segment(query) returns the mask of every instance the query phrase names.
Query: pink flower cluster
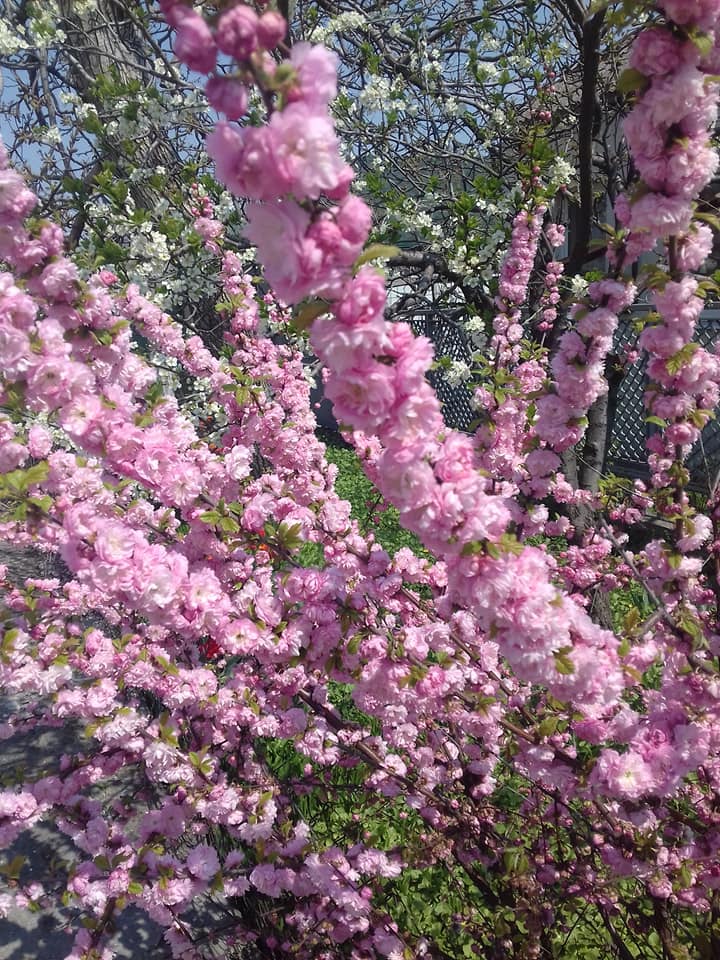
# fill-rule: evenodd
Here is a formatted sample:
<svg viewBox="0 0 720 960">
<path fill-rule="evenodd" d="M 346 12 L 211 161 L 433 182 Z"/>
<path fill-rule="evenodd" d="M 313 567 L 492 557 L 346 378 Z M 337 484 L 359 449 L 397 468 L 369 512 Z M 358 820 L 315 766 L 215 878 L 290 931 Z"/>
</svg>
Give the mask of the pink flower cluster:
<svg viewBox="0 0 720 960">
<path fill-rule="evenodd" d="M 551 363 L 553 378 L 553 391 L 538 399 L 536 431 L 539 437 L 557 451 L 561 451 L 577 443 L 584 433 L 587 412 L 594 401 L 608 390 L 605 375 L 605 360 L 612 346 L 619 313 L 632 303 L 635 296 L 634 284 L 610 280 L 592 282 L 588 290 L 588 303 L 575 305 L 571 311 L 575 326 L 560 338 L 558 349 Z"/>
<path fill-rule="evenodd" d="M 490 346 L 498 353 L 500 362 L 509 363 L 518 356 L 518 341 L 524 336 L 521 321 L 521 308 L 525 301 L 540 238 L 545 207 L 541 206 L 531 212 L 523 210 L 518 213 L 513 221 L 510 245 L 501 267 L 496 305 L 500 311 L 493 321 L 494 336 Z"/>
<path fill-rule="evenodd" d="M 546 265 L 544 282 L 545 288 L 540 299 L 541 318 L 537 326 L 538 330 L 544 333 L 551 330 L 557 317 L 557 309 L 561 298 L 558 288 L 560 279 L 564 271 L 564 266 L 560 261 L 552 260 Z M 545 231 L 546 238 L 551 248 L 555 249 L 561 246 L 565 240 L 565 228 L 561 225 L 551 224 Z"/>
<path fill-rule="evenodd" d="M 679 4 L 669 2 L 661 4 L 672 23 L 641 32 L 633 45 L 630 64 L 647 77 L 647 84 L 624 127 L 640 174 L 647 188 L 635 202 L 624 197 L 619 214 L 630 230 L 627 248 L 634 252 L 653 248 L 659 240 L 667 249 L 670 277 L 652 293 L 656 310 L 639 338 L 639 346 L 649 354 L 648 373 L 651 382 L 646 395 L 647 411 L 665 427 L 648 440 L 654 483 L 658 490 L 669 483 L 677 488 L 674 503 L 663 507 L 669 514 L 686 510 L 686 500 L 680 489 L 682 471 L 671 481 L 671 472 L 698 439 L 703 425 L 718 402 L 720 370 L 716 356 L 692 342 L 702 303 L 697 282 L 682 273 L 699 269 L 712 249 L 712 232 L 706 224 L 693 221 L 694 199 L 717 170 L 718 157 L 710 142 L 709 131 L 717 119 L 717 47 L 707 53 L 697 34 L 715 25 L 720 8 L 715 2 Z"/>
<path fill-rule="evenodd" d="M 317 85 L 291 58 L 289 66 L 297 66 L 299 80 L 291 85 L 293 97 L 277 99 L 263 138 L 270 138 L 263 202 L 249 210 L 247 236 L 255 242 L 269 282 L 283 299 L 293 302 L 312 295 L 331 300 L 333 321 L 322 317 L 313 324 L 311 339 L 315 351 L 330 369 L 325 388 L 340 421 L 376 435 L 383 450 L 376 466 L 381 493 L 398 507 L 404 524 L 419 535 L 430 550 L 449 559 L 448 577 L 453 596 L 478 614 L 485 630 L 497 632 L 503 650 L 521 676 L 558 685 L 566 694 L 573 685 L 555 672 L 555 652 L 564 647 L 596 647 L 596 656 L 606 661 L 606 677 L 619 676 L 613 640 L 572 608 L 574 627 L 565 635 L 553 634 L 528 610 L 527 628 L 520 611 L 532 601 L 514 576 L 507 577 L 504 564 L 482 556 L 486 543 L 501 541 L 513 515 L 503 498 L 490 492 L 487 479 L 480 473 L 471 438 L 444 430 L 439 404 L 425 377 L 433 357 L 430 344 L 403 324 L 387 324 L 383 317 L 384 293 L 382 278 L 367 268 L 352 277 L 349 270 L 367 237 L 370 217 L 361 201 L 348 197 L 338 207 L 309 209 L 322 188 L 311 176 L 290 174 L 274 159 L 296 154 L 296 126 L 275 119 L 304 103 L 308 110 L 327 115 L 327 95 L 333 84 Z M 524 298 L 542 219 L 539 215 L 519 215 L 514 225 L 513 243 L 501 277 L 500 302 L 506 307 L 504 337 L 513 340 L 519 302 Z M 223 178 L 242 193 L 243 182 L 228 176 L 245 157 L 245 136 L 221 127 L 210 144 Z M 565 603 L 551 584 L 552 569 L 544 555 L 527 547 L 521 556 L 548 582 L 539 608 L 551 617 L 554 603 Z M 577 696 L 583 691 L 586 709 L 593 710 L 596 704 L 612 702 L 623 682 L 609 683 L 603 692 L 580 669 L 574 675 Z M 350 203 L 354 208 L 352 245 L 346 242 L 344 213 Z M 523 634 L 527 644 L 538 645 L 537 662 L 519 656 Z M 486 607 L 477 591 L 484 582 L 494 601 Z M 335 160 L 322 159 L 320 167 L 334 170 Z M 318 233 L 332 242 L 327 248 L 318 246 Z M 327 137 L 323 147 L 330 153 L 337 146 Z M 301 48 L 301 58 L 313 51 Z M 519 558 L 517 574 L 525 568 Z M 309 147 L 308 166 L 314 164 Z"/>
<path fill-rule="evenodd" d="M 696 281 L 680 273 L 693 260 L 692 231 L 668 244 L 671 275 L 653 293 L 658 318 L 641 335 L 650 358 L 649 408 L 667 424 L 654 449 L 655 490 L 635 489 L 625 516 L 638 516 L 650 498 L 673 519 L 672 546 L 658 540 L 633 551 L 607 530 L 557 553 L 525 542 L 538 532 L 568 533 L 569 522 L 551 518 L 545 498 L 580 504 L 581 496 L 558 474 L 559 456 L 592 399 L 604 389 L 602 370 L 617 315 L 633 294 L 631 285 L 608 279 L 592 286 L 553 362 L 554 391 L 539 401 L 537 435 L 527 428 L 533 402 L 544 389 L 545 367 L 516 352 L 541 215 L 519 214 L 500 282 L 495 337 L 498 391 L 478 390 L 488 418 L 475 438 L 447 429 L 426 377 L 433 355 L 428 341 L 385 319 L 386 290 L 380 272 L 356 262 L 370 231 L 370 210 L 350 195 L 327 107 L 335 89 L 334 61 L 322 48 L 303 46 L 277 66 L 266 55 L 286 30 L 278 15 L 228 3 L 209 25 L 188 4 L 161 0 L 187 67 L 212 73 L 221 53 L 236 60 L 237 72 L 210 76 L 207 96 L 231 119 L 242 114 L 253 78 L 272 113 L 264 128 L 220 127 L 216 159 L 235 188 L 248 184 L 250 229 L 277 289 L 259 298 L 208 199 L 193 191 L 194 227 L 218 265 L 227 358 L 220 360 L 132 287 L 115 296 L 109 271 L 83 282 L 54 225 L 25 221 L 36 199 L 0 158 L 0 253 L 9 269 L 0 278 L 0 468 L 4 470 L 2 539 L 37 546 L 66 560 L 65 580 L 31 579 L 16 585 L 1 567 L 3 595 L 0 686 L 18 701 L 17 714 L 0 726 L 2 740 L 70 723 L 85 731 L 80 747 L 39 778 L 20 776 L 0 792 L 0 834 L 8 844 L 47 815 L 79 851 L 65 894 L 87 917 L 70 957 L 108 957 L 115 914 L 132 904 L 160 924 L 174 958 L 203 960 L 218 948 L 309 959 L 342 953 L 360 960 L 427 955 L 430 946 L 391 916 L 392 883 L 407 867 L 473 876 L 490 896 L 543 904 L 558 890 L 608 910 L 632 879 L 632 897 L 652 896 L 707 913 L 718 882 L 717 798 L 720 793 L 720 721 L 713 543 L 717 519 L 691 512 L 677 468 L 703 413 L 718 401 L 716 356 L 689 346 L 701 305 Z M 301 355 L 261 335 L 262 321 L 290 319 L 278 298 L 294 304 L 312 295 L 310 342 L 327 367 L 327 393 L 354 434 L 378 488 L 437 558 L 426 561 L 404 548 L 391 557 L 352 518 L 317 439 Z M 659 607 L 645 623 L 629 614 L 622 641 L 592 620 L 588 590 L 636 582 Z M 678 18 L 673 29 L 639 44 L 636 61 L 667 75 L 681 30 L 706 29 L 717 3 L 668 3 L 660 6 Z M 132 331 L 202 384 L 214 404 L 207 416 L 189 415 L 134 346 Z M 335 804 L 337 846 L 301 817 L 306 795 Z M 224 928 L 195 935 L 194 917 L 211 896 L 228 908 Z M 518 806 L 496 801 L 499 768 L 522 780 Z M 275 901 L 262 930 L 235 907 L 260 896 Z M 38 903 L 44 891 L 23 881 L 0 910 Z M 361 823 L 357 804 L 369 804 L 388 848 Z M 559 271 L 553 267 L 546 278 L 549 310 Z M 46 416 L 49 425 L 26 423 L 25 411 Z M 337 707 L 338 691 L 363 713 Z"/>
<path fill-rule="evenodd" d="M 620 198 L 616 210 L 619 221 L 628 229 L 627 254 L 631 259 L 654 247 L 656 242 L 672 235 L 682 239 L 683 253 L 680 270 L 696 270 L 709 254 L 709 232 L 703 225 L 690 229 L 692 214 L 691 201 L 712 177 L 717 167 L 717 153 L 709 144 L 708 131 L 717 116 L 716 54 L 702 55 L 699 44 L 686 28 L 706 29 L 712 15 L 709 8 L 715 7 L 715 21 L 720 10 L 717 4 L 664 3 L 669 18 L 687 30 L 673 30 L 672 25 L 660 25 L 641 32 L 634 42 L 630 58 L 631 66 L 646 77 L 646 84 L 623 127 L 644 187 L 633 196 Z"/>
</svg>

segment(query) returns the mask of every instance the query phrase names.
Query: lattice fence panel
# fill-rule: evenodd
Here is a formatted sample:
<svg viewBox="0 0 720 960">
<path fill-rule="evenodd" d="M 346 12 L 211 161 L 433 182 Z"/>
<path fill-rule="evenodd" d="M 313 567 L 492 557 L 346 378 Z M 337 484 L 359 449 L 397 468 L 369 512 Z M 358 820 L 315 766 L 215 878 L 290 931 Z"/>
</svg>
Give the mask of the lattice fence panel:
<svg viewBox="0 0 720 960">
<path fill-rule="evenodd" d="M 645 422 L 646 414 L 643 402 L 643 396 L 647 383 L 645 362 L 641 361 L 632 366 L 619 385 L 615 416 L 609 445 L 607 467 L 609 471 L 636 477 L 646 477 L 648 473 L 645 439 L 659 428 Z M 708 478 L 713 479 L 720 468 L 720 422 L 716 419 L 711 419 L 702 432 L 701 438 L 691 452 L 688 462 L 692 483 L 696 487 L 707 488 Z M 697 327 L 695 340 L 709 350 L 720 337 L 720 310 L 710 309 L 703 313 Z M 625 346 L 633 345 L 636 339 L 632 318 L 621 324 L 616 337 L 615 349 L 620 354 Z"/>
<path fill-rule="evenodd" d="M 646 437 L 658 428 L 647 423 L 643 399 L 646 383 L 646 362 L 642 360 L 630 367 L 618 385 L 614 417 L 608 451 L 607 471 L 640 478 L 647 476 Z M 463 331 L 453 322 L 419 316 L 411 323 L 415 332 L 426 336 L 434 343 L 436 356 L 446 356 L 469 363 L 472 351 Z M 464 385 L 450 386 L 442 371 L 438 370 L 429 375 L 443 405 L 444 419 L 449 426 L 466 431 L 477 417 L 477 411 L 473 408 L 471 391 Z M 712 419 L 703 431 L 701 440 L 692 451 L 688 462 L 694 486 L 706 488 L 708 474 L 713 478 L 720 468 L 720 420 Z M 698 324 L 696 340 L 708 349 L 720 338 L 720 309 L 706 310 Z M 614 350 L 619 354 L 635 344 L 637 336 L 633 328 L 633 316 L 621 323 L 617 333 Z"/>
<path fill-rule="evenodd" d="M 465 334 L 456 324 L 446 320 L 427 317 L 416 317 L 411 324 L 415 333 L 429 338 L 434 345 L 436 357 L 448 356 L 453 360 L 469 363 L 472 351 Z M 473 421 L 477 419 L 477 411 L 472 407 L 472 392 L 465 385 L 455 386 L 450 385 L 441 370 L 430 372 L 428 378 L 435 389 L 442 404 L 443 414 L 446 424 L 456 429 L 467 431 Z"/>
</svg>

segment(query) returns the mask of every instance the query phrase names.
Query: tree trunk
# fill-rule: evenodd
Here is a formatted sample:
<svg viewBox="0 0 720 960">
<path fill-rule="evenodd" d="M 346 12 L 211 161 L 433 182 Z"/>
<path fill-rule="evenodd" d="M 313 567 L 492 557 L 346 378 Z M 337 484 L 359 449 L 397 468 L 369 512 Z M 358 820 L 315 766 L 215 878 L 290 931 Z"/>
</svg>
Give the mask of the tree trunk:
<svg viewBox="0 0 720 960">
<path fill-rule="evenodd" d="M 69 70 L 69 82 L 84 102 L 95 106 L 102 120 L 104 105 L 93 88 L 99 77 L 115 75 L 122 85 L 138 80 L 144 89 L 155 82 L 148 59 L 149 49 L 137 22 L 131 16 L 127 4 L 112 0 L 98 0 L 96 9 L 80 16 L 73 11 L 73 0 L 58 0 L 66 40 L 65 47 Z M 116 164 L 120 172 L 128 173 L 130 165 L 148 168 L 164 166 L 177 185 L 177 173 L 182 161 L 161 128 L 157 127 L 135 141 L 133 158 L 128 158 L 122 140 L 105 130 L 102 135 L 105 158 Z M 137 206 L 152 211 L 162 197 L 159 191 L 148 185 L 129 181 L 129 191 Z"/>
</svg>

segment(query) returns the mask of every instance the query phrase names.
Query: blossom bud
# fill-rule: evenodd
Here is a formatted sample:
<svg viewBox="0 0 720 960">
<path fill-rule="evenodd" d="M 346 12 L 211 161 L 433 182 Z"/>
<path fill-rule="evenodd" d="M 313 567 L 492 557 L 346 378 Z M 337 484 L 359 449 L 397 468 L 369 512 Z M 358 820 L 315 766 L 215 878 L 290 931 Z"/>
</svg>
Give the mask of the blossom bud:
<svg viewBox="0 0 720 960">
<path fill-rule="evenodd" d="M 177 57 L 191 69 L 201 73 L 209 73 L 215 68 L 217 57 L 217 48 L 209 27 L 201 16 L 188 8 L 184 8 L 175 15 L 177 30 L 174 45 L 174 51 Z"/>
<path fill-rule="evenodd" d="M 217 36 L 217 42 L 220 50 L 240 61 L 248 59 L 258 46 L 258 32 L 259 18 L 253 10 L 243 4 L 224 12 L 218 21 Z"/>
<path fill-rule="evenodd" d="M 208 80 L 205 90 L 206 96 L 211 107 L 223 114 L 230 120 L 237 120 L 246 113 L 248 102 L 247 88 L 241 83 L 228 77 L 222 77 L 215 75 Z"/>
<path fill-rule="evenodd" d="M 286 22 L 280 13 L 273 11 L 266 11 L 259 19 L 257 30 L 257 36 L 260 46 L 267 50 L 271 50 L 275 47 L 284 39 L 286 32 Z"/>
</svg>

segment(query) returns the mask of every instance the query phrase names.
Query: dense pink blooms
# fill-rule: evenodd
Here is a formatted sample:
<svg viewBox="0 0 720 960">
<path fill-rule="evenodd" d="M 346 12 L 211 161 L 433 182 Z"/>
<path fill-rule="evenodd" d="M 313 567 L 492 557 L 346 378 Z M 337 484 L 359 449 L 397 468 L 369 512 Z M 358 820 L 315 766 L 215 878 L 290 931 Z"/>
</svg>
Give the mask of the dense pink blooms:
<svg viewBox="0 0 720 960">
<path fill-rule="evenodd" d="M 658 4 L 669 18 L 679 24 L 684 25 L 691 24 L 696 25 L 701 31 L 715 28 L 720 17 L 720 3 L 716 0 L 659 0 Z"/>
<path fill-rule="evenodd" d="M 246 235 L 261 251 L 268 279 L 274 289 L 283 300 L 291 304 L 317 292 L 315 278 L 322 275 L 322 251 L 305 237 L 310 224 L 310 215 L 291 199 L 270 205 L 256 206 L 248 210 Z"/>
<path fill-rule="evenodd" d="M 287 24 L 283 17 L 277 12 L 273 10 L 268 10 L 261 15 L 258 21 L 257 30 L 258 44 L 269 51 L 278 45 L 284 38 L 286 34 Z"/>
<path fill-rule="evenodd" d="M 278 164 L 272 153 L 272 139 L 265 128 L 248 127 L 241 129 L 228 123 L 220 123 L 207 138 L 206 147 L 211 158 L 215 161 L 217 176 L 230 190 L 247 195 L 256 200 L 275 198 L 287 192 L 289 184 L 278 169 L 275 177 L 266 177 L 267 170 L 274 171 Z"/>
<path fill-rule="evenodd" d="M 649 28 L 641 32 L 633 45 L 630 57 L 630 66 L 646 76 L 659 75 L 670 73 L 678 69 L 682 62 L 684 53 L 693 49 L 692 44 L 686 44 L 663 27 Z"/>
<path fill-rule="evenodd" d="M 607 912 L 630 883 L 634 901 L 652 895 L 706 915 L 719 882 L 716 820 L 720 762 L 716 556 L 717 498 L 700 514 L 688 495 L 684 457 L 720 397 L 720 356 L 693 343 L 704 288 L 682 268 L 700 263 L 712 237 L 693 221 L 693 199 L 714 167 L 707 139 L 717 91 L 677 29 L 659 24 L 634 43 L 636 63 L 658 62 L 638 98 L 628 134 L 645 187 L 617 204 L 628 231 L 611 241 L 614 276 L 589 285 L 551 359 L 522 341 L 545 207 L 531 202 L 517 215 L 500 275 L 489 372 L 474 390 L 482 422 L 475 436 L 448 429 L 429 379 L 433 345 L 405 324 L 387 322 L 382 273 L 357 263 L 373 222 L 368 205 L 348 193 L 352 172 L 342 159 L 327 108 L 336 88 L 334 56 L 303 43 L 291 55 L 286 94 L 274 98 L 272 119 L 258 128 L 220 124 L 208 143 L 222 179 L 249 202 L 246 235 L 256 244 L 271 291 L 259 294 L 200 187 L 192 188 L 194 227 L 218 268 L 226 350 L 218 357 L 131 286 L 114 294 L 115 277 L 80 278 L 54 227 L 27 222 L 36 200 L 0 156 L 1 360 L 0 470 L 4 477 L 2 538 L 17 546 L 36 545 L 64 561 L 63 579 L 20 582 L 2 566 L 3 618 L 0 683 L 18 708 L 0 727 L 2 740 L 71 724 L 83 731 L 81 747 L 26 782 L 22 773 L 0 793 L 0 836 L 6 845 L 47 816 L 77 850 L 63 888 L 72 908 L 103 924 L 79 931 L 70 957 L 110 956 L 107 940 L 115 912 L 131 904 L 161 926 L 173 957 L 203 958 L 205 937 L 192 937 L 192 919 L 212 895 L 232 919 L 209 950 L 295 953 L 300 960 L 348 953 L 359 960 L 429 954 L 436 948 L 394 920 L 390 880 L 416 868 L 481 879 L 524 910 L 560 893 Z M 650 476 L 606 514 L 592 490 L 576 490 L 561 472 L 561 451 L 582 439 L 590 405 L 607 390 L 606 366 L 618 317 L 636 296 L 625 270 L 639 252 L 654 249 L 667 260 L 667 273 L 647 273 L 652 312 L 637 344 L 647 354 Z M 295 305 L 312 296 L 310 342 L 325 367 L 326 390 L 378 490 L 429 552 L 385 551 L 334 491 L 336 472 L 317 439 L 302 355 L 261 334 L 261 320 L 282 325 Z M 228 3 L 211 27 L 185 3 L 160 0 L 187 66 L 210 72 L 219 46 L 264 83 L 263 52 L 281 30 L 280 18 Z M 158 382 L 133 333 L 202 384 L 212 404 L 199 418 Z M 608 591 L 631 585 L 634 604 L 614 632 L 599 624 L 594 604 Z M 660 8 L 691 29 L 712 30 L 718 2 L 662 2 Z M 560 304 L 560 264 L 551 260 L 542 273 L 541 322 L 551 324 Z M 336 804 L 332 838 L 301 817 L 307 798 Z M 622 522 L 663 517 L 664 534 L 631 546 Z M 248 894 L 270 899 L 262 928 L 251 924 L 236 903 Z M 0 911 L 33 903 L 43 893 L 21 878 Z M 583 510 L 602 520 L 572 530 Z M 678 129 L 693 141 L 687 149 L 667 136 Z M 521 914 L 527 928 L 544 923 L 540 914 Z M 549 226 L 545 238 L 558 245 L 562 231 Z M 244 97 L 233 88 L 229 116 Z"/>
<path fill-rule="evenodd" d="M 284 110 L 274 113 L 266 130 L 272 144 L 272 156 L 276 159 L 279 181 L 288 183 L 288 191 L 299 197 L 309 197 L 316 200 L 321 194 L 336 191 L 345 173 L 346 164 L 340 158 L 333 125 L 329 118 L 320 115 L 308 104 L 301 102 L 288 105 Z M 264 178 L 271 181 L 275 179 L 275 169 L 265 167 Z"/>
<path fill-rule="evenodd" d="M 296 71 L 298 80 L 297 96 L 310 106 L 321 109 L 326 107 L 337 96 L 337 58 L 332 52 L 321 46 L 300 42 L 293 45 L 290 57 L 290 62 Z"/>
</svg>

